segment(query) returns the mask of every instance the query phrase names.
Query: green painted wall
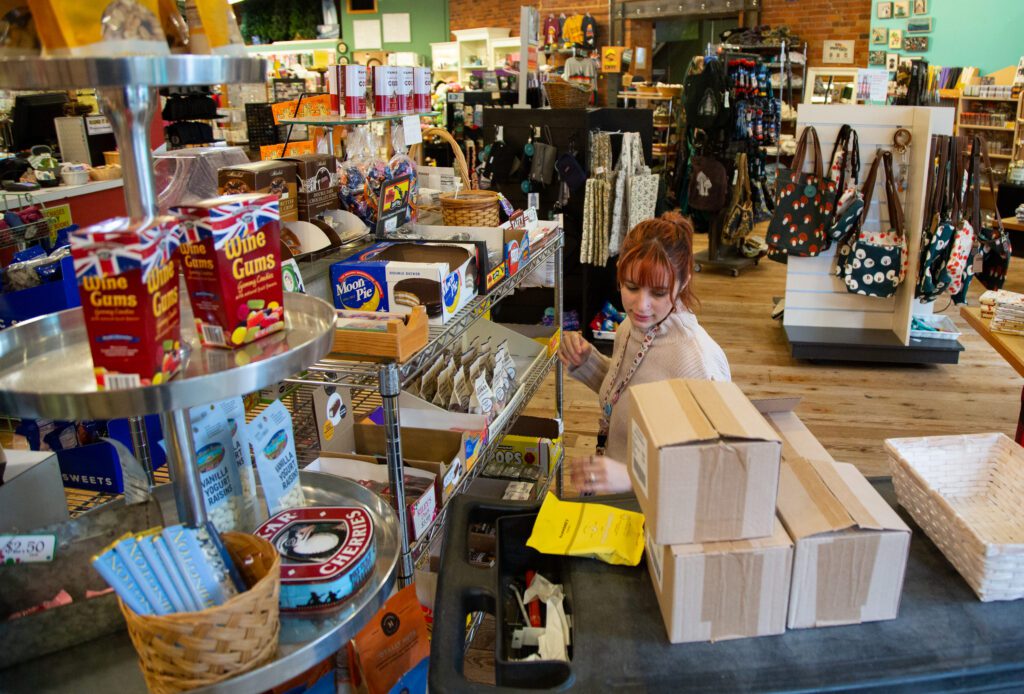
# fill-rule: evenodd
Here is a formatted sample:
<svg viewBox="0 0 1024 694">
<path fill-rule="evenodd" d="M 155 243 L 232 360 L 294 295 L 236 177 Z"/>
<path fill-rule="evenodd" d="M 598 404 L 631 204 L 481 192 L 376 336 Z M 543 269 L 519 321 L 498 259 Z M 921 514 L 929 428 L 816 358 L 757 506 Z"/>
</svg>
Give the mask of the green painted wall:
<svg viewBox="0 0 1024 694">
<path fill-rule="evenodd" d="M 983 75 L 1015 64 L 1024 53 L 1022 34 L 1024 30 L 1024 0 L 928 0 L 928 14 L 920 16 L 933 18 L 933 33 L 924 35 L 929 37 L 929 51 L 914 55 L 922 55 L 933 65 L 948 67 L 977 66 Z M 880 0 L 872 0 L 872 15 L 871 26 L 906 30 L 907 19 L 878 19 L 877 10 Z M 889 50 L 884 46 L 871 44 L 870 50 Z M 908 52 L 892 50 L 903 55 Z M 914 2 L 910 0 L 912 11 Z"/>
<path fill-rule="evenodd" d="M 413 51 L 429 58 L 431 54 L 430 44 L 452 40 L 449 29 L 448 0 L 378 0 L 378 14 L 348 14 L 345 0 L 339 0 L 341 10 L 342 38 L 348 45 L 351 52 L 355 50 L 353 38 L 353 20 L 380 20 L 383 13 L 410 13 L 411 43 L 382 43 L 384 51 Z"/>
</svg>

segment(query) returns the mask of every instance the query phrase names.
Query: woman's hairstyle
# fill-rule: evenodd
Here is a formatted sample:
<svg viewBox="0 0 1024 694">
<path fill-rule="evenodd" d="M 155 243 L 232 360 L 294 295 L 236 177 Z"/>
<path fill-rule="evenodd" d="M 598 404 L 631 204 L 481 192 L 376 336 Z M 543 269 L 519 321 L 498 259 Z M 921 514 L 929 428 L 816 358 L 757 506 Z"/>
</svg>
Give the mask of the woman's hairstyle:
<svg viewBox="0 0 1024 694">
<path fill-rule="evenodd" d="M 620 283 L 627 279 L 635 284 L 648 287 L 679 288 L 677 299 L 689 310 L 694 311 L 698 302 L 692 290 L 690 279 L 693 274 L 693 226 L 689 219 L 676 212 L 667 212 L 660 217 L 643 221 L 631 229 L 624 240 L 617 265 L 617 274 Z"/>
</svg>

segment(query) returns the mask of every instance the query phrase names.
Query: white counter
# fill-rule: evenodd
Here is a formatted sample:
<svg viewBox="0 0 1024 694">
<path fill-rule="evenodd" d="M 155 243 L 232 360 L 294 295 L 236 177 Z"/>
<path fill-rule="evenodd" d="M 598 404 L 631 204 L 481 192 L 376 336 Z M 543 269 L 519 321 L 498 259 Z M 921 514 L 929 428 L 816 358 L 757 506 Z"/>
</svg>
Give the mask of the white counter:
<svg viewBox="0 0 1024 694">
<path fill-rule="evenodd" d="M 116 188 L 123 188 L 123 178 L 103 181 L 93 181 L 80 185 L 62 185 L 52 188 L 41 188 L 27 193 L 35 203 L 46 203 Z M 20 194 L 24 202 L 26 194 L 0 190 L 7 199 L 10 204 L 17 204 L 17 198 Z"/>
</svg>

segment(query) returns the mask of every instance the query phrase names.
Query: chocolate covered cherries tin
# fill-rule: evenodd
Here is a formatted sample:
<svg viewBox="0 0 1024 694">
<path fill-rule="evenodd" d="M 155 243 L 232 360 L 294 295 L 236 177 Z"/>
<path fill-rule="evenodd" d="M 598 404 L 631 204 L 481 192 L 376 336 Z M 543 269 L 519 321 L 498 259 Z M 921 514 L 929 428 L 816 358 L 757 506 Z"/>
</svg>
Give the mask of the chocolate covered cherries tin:
<svg viewBox="0 0 1024 694">
<path fill-rule="evenodd" d="M 281 555 L 281 579 L 280 606 L 282 610 L 307 611 L 329 608 L 345 601 L 359 588 L 372 572 L 375 560 L 374 528 L 371 516 L 365 509 L 356 507 L 306 507 L 285 510 L 271 517 L 256 530 L 255 534 L 269 541 Z"/>
</svg>

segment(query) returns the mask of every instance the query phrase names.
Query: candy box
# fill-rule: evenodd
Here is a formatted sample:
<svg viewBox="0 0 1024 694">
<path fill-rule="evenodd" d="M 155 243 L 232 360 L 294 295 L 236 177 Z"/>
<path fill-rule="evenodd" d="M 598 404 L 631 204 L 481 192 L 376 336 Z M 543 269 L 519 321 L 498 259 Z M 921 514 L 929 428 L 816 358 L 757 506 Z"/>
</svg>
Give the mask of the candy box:
<svg viewBox="0 0 1024 694">
<path fill-rule="evenodd" d="M 161 383 L 173 377 L 181 367 L 180 334 L 179 283 L 175 251 L 179 242 L 180 224 L 174 217 L 162 216 L 142 223 L 123 218 L 115 218 L 69 234 L 72 255 L 98 386 L 102 389 L 122 389 Z"/>
<path fill-rule="evenodd" d="M 197 330 L 204 346 L 236 348 L 284 328 L 284 319 L 278 199 L 271 195 L 234 195 L 202 201 L 192 206 L 173 209 L 183 219 L 181 257 Z"/>
<path fill-rule="evenodd" d="M 337 169 L 334 157 L 330 154 L 306 154 L 287 157 L 286 161 L 295 163 L 297 192 L 297 212 L 299 220 L 311 221 L 317 218 L 322 212 L 339 207 L 337 183 Z"/>
<path fill-rule="evenodd" d="M 218 172 L 218 195 L 250 194 L 254 193 L 278 195 L 280 220 L 284 222 L 298 220 L 297 180 L 294 161 L 282 160 L 265 161 L 220 168 Z"/>
</svg>

